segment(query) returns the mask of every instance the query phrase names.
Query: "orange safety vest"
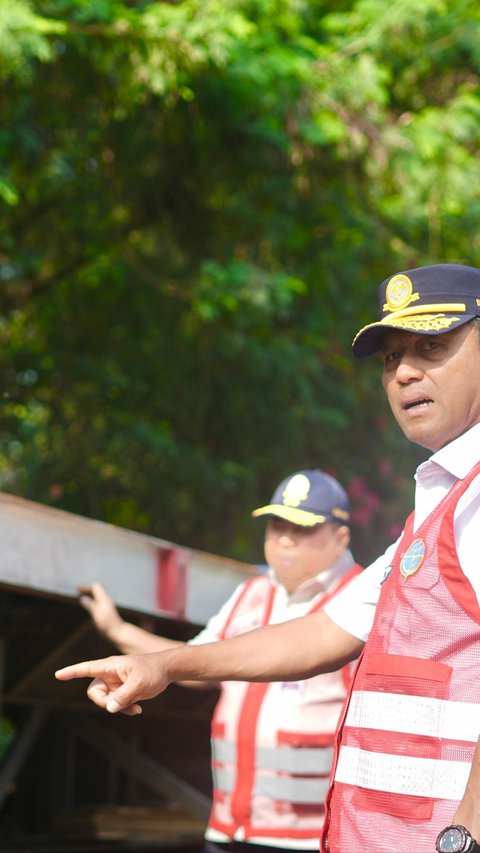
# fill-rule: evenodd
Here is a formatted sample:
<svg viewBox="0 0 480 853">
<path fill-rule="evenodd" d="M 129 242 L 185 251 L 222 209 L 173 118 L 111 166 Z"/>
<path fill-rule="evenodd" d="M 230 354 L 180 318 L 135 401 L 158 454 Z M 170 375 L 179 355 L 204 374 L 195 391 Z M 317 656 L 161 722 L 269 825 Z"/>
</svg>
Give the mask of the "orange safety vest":
<svg viewBox="0 0 480 853">
<path fill-rule="evenodd" d="M 338 673 L 330 673 L 299 682 L 262 683 L 224 682 L 212 721 L 212 745 L 213 803 L 209 826 L 232 838 L 240 829 L 240 837 L 277 840 L 281 838 L 313 840 L 317 850 L 324 817 L 324 805 L 333 753 L 333 739 L 340 711 L 350 683 L 351 671 L 346 667 Z M 267 576 L 258 576 L 245 583 L 224 627 L 221 639 L 232 637 L 251 629 L 269 624 L 275 595 L 276 587 Z M 362 570 L 355 564 L 340 580 L 328 595 L 318 594 L 311 600 L 305 612 L 310 613 L 323 607 L 329 599 Z"/>
<path fill-rule="evenodd" d="M 413 533 L 413 514 L 409 517 L 389 574 L 384 578 L 372 631 L 357 669 L 339 727 L 333 784 L 327 802 L 327 815 L 321 849 L 333 853 L 388 853 L 398 850 L 432 853 L 438 832 L 451 823 L 458 803 L 463 795 L 480 726 L 480 610 L 474 590 L 460 568 L 454 536 L 454 514 L 459 500 L 469 487 L 480 495 L 480 464 L 476 465 L 465 479 L 457 481 L 421 526 Z"/>
</svg>

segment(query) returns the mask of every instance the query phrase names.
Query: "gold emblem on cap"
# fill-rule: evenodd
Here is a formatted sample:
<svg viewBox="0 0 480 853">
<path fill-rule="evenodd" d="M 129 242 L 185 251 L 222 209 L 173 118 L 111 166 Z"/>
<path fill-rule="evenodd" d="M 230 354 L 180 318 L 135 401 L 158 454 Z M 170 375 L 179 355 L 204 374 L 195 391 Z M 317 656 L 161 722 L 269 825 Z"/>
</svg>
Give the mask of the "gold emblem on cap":
<svg viewBox="0 0 480 853">
<path fill-rule="evenodd" d="M 300 503 L 306 499 L 310 490 L 310 482 L 307 476 L 303 474 L 298 474 L 293 476 L 291 480 L 287 484 L 282 494 L 284 505 L 292 507 L 298 507 Z"/>
<path fill-rule="evenodd" d="M 386 287 L 386 303 L 383 307 L 383 311 L 397 311 L 406 307 L 412 302 L 416 301 L 420 298 L 418 293 L 413 293 L 413 286 L 409 277 L 403 274 L 397 274 L 390 279 Z"/>
</svg>

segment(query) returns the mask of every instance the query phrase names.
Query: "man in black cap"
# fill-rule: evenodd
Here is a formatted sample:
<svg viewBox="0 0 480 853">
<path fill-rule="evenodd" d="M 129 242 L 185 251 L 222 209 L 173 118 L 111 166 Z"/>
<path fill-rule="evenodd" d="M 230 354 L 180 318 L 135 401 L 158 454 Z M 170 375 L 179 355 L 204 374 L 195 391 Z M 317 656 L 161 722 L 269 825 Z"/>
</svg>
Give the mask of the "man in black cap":
<svg viewBox="0 0 480 853">
<path fill-rule="evenodd" d="M 139 713 L 139 700 L 153 696 L 170 682 L 188 676 L 259 680 L 302 677 L 334 668 L 355 657 L 366 644 L 341 721 L 322 848 L 330 853 L 391 853 L 396 850 L 480 853 L 480 759 L 477 741 L 480 729 L 480 577 L 477 542 L 480 519 L 480 269 L 454 264 L 440 264 L 400 272 L 384 281 L 379 289 L 378 320 L 362 329 L 353 341 L 357 358 L 379 351 L 383 360 L 382 380 L 393 414 L 408 438 L 433 452 L 416 472 L 415 507 L 399 540 L 320 612 L 221 644 L 158 657 L 155 661 L 117 658 L 75 665 L 61 672 L 60 677 L 96 677 L 89 688 L 90 699 L 111 712 Z"/>
<path fill-rule="evenodd" d="M 334 732 L 352 673 L 348 666 L 338 671 L 306 679 L 252 685 L 241 681 L 223 683 L 212 723 L 212 749 L 213 805 L 206 833 L 205 852 L 235 850 L 250 853 L 257 850 L 317 851 L 324 818 L 324 806 L 333 754 Z M 220 610 L 190 644 L 202 644 L 230 638 L 264 625 L 280 623 L 319 610 L 360 571 L 350 552 L 349 503 L 347 493 L 333 477 L 319 470 L 301 470 L 281 481 L 268 504 L 255 510 L 253 517 L 267 517 L 264 545 L 267 573 L 254 576 L 239 586 Z M 88 610 L 98 630 L 124 653 L 156 652 L 180 645 L 175 641 L 159 637 L 123 620 L 110 597 L 98 583 L 81 588 L 80 602 Z M 203 681 L 189 687 L 209 687 Z"/>
</svg>

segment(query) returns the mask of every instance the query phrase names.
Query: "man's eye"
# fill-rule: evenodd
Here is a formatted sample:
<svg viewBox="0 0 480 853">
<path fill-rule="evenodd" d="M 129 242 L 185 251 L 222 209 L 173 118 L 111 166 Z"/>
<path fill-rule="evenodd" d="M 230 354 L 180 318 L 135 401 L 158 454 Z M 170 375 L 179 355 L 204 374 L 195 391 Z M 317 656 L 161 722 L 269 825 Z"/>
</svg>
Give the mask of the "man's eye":
<svg viewBox="0 0 480 853">
<path fill-rule="evenodd" d="M 390 364 L 394 362 L 398 359 L 400 355 L 398 351 L 392 351 L 394 352 L 389 352 L 384 354 L 384 363 L 386 364 Z"/>
<path fill-rule="evenodd" d="M 439 348 L 439 344 L 437 341 L 433 340 L 425 340 L 427 341 L 423 342 L 422 348 L 426 351 L 431 351 L 435 350 Z"/>
</svg>

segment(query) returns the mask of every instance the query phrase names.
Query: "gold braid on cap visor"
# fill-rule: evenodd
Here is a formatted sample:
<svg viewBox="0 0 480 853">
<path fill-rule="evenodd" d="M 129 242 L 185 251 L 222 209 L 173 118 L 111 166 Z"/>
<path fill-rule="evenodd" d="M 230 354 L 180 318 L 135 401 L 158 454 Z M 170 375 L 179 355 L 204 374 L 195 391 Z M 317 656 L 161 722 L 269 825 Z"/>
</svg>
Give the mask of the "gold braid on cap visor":
<svg viewBox="0 0 480 853">
<path fill-rule="evenodd" d="M 340 508 L 334 507 L 328 515 L 320 514 L 288 506 L 275 504 L 271 504 L 260 508 L 252 512 L 253 517 L 270 514 L 300 526 L 311 526 L 327 522 L 332 517 L 341 521 L 348 522 L 349 518 L 349 512 Z"/>
<path fill-rule="evenodd" d="M 383 326 L 407 328 L 413 331 L 442 331 L 450 327 L 454 322 L 459 321 L 460 317 L 451 316 L 452 312 L 465 313 L 468 307 L 463 303 L 440 303 L 407 308 L 394 312 L 376 322 L 363 327 L 354 338 L 353 344 L 365 330 Z M 438 312 L 449 312 L 447 314 Z"/>
<path fill-rule="evenodd" d="M 325 515 L 318 514 L 295 508 L 282 505 L 269 505 L 260 508 L 252 512 L 252 517 L 257 517 L 263 515 L 273 515 L 300 526 L 313 526 L 317 524 L 324 523 L 327 519 Z"/>
</svg>

